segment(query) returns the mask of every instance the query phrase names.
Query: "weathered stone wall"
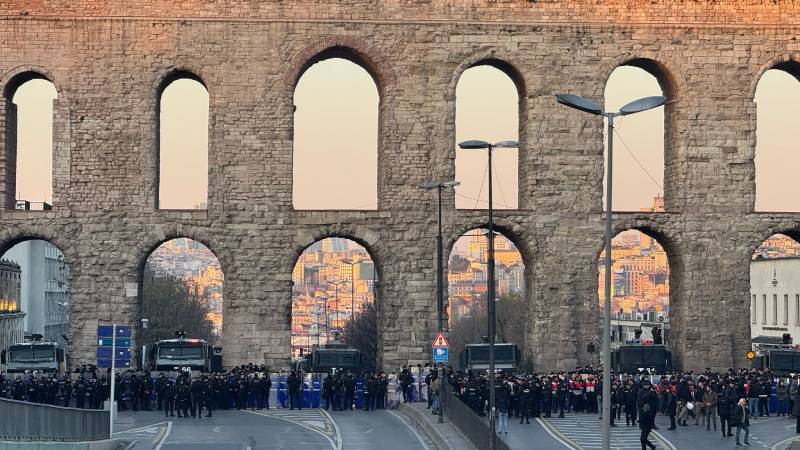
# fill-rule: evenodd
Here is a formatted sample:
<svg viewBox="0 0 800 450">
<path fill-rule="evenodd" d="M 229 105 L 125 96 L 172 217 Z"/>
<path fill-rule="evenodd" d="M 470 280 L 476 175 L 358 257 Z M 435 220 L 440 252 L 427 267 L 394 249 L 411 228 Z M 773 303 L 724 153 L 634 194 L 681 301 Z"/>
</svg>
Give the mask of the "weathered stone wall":
<svg viewBox="0 0 800 450">
<path fill-rule="evenodd" d="M 0 85 L 5 88 L 17 75 L 33 69 L 54 82 L 58 91 L 54 136 L 54 210 L 42 212 L 0 211 L 0 250 L 28 237 L 47 238 L 62 249 L 71 268 L 71 335 L 76 363 L 91 361 L 97 323 L 137 323 L 139 274 L 148 253 L 167 238 L 190 237 L 207 245 L 218 257 L 225 273 L 224 351 L 226 365 L 263 360 L 275 367 L 288 362 L 292 270 L 299 252 L 319 238 L 334 235 L 356 239 L 372 253 L 380 278 L 381 359 L 386 367 L 426 360 L 435 323 L 435 215 L 432 195 L 415 187 L 424 179 L 453 177 L 455 88 L 460 72 L 481 61 L 500 60 L 510 67 L 521 92 L 520 210 L 497 212 L 499 227 L 520 246 L 527 266 L 529 313 L 528 347 L 539 368 L 568 367 L 587 362 L 586 342 L 599 334 L 596 259 L 602 246 L 602 121 L 556 105 L 554 92 L 575 92 L 600 100 L 610 71 L 630 60 L 656 73 L 669 97 L 665 180 L 667 213 L 618 213 L 615 229 L 639 228 L 657 237 L 670 255 L 674 348 L 680 363 L 689 368 L 742 365 L 749 341 L 749 257 L 761 241 L 773 233 L 799 230 L 799 214 L 754 214 L 755 88 L 761 73 L 777 63 L 800 59 L 797 20 L 800 2 L 468 1 L 373 1 L 257 2 L 145 1 L 115 2 L 11 0 L 0 7 Z M 378 211 L 293 211 L 292 206 L 292 96 L 294 84 L 309 60 L 333 47 L 346 47 L 377 79 L 381 96 Z M 209 210 L 196 212 L 155 210 L 157 179 L 157 93 L 161 80 L 177 69 L 190 71 L 202 79 L 210 93 Z M 485 212 L 456 210 L 452 196 L 446 198 L 447 245 L 468 229 L 485 224 Z M 8 152 L 0 152 L 0 177 L 14 172 Z M 12 137 L 0 126 L 0 146 Z M 7 197 L 7 183 L 0 179 L 0 197 Z"/>
</svg>

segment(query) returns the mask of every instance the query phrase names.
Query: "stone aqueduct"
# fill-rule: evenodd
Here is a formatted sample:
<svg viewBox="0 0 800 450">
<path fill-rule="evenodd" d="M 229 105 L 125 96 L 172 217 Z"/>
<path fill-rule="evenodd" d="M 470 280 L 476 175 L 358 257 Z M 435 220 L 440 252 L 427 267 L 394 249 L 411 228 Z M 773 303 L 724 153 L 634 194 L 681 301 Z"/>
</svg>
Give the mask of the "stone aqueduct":
<svg viewBox="0 0 800 450">
<path fill-rule="evenodd" d="M 670 254 L 674 352 L 683 368 L 741 366 L 749 341 L 749 260 L 755 248 L 772 233 L 800 233 L 798 213 L 754 213 L 755 87 L 761 73 L 775 66 L 792 71 L 800 59 L 800 2 L 784 0 L 646 2 L 625 0 L 314 0 L 267 2 L 208 2 L 8 0 L 0 8 L 0 83 L 6 91 L 27 74 L 49 78 L 58 89 L 54 131 L 54 209 L 40 212 L 0 210 L 0 251 L 26 238 L 46 238 L 62 248 L 71 267 L 71 335 L 77 363 L 91 362 L 97 324 L 137 322 L 139 276 L 148 253 L 170 237 L 190 237 L 207 245 L 218 256 L 226 276 L 223 345 L 226 365 L 263 360 L 275 367 L 287 364 L 289 352 L 291 269 L 301 251 L 317 239 L 332 235 L 353 238 L 370 250 L 379 272 L 380 357 L 385 367 L 426 360 L 435 323 L 433 196 L 415 187 L 421 180 L 454 177 L 455 86 L 461 72 L 475 64 L 493 64 L 510 73 L 520 91 L 520 132 L 519 209 L 497 212 L 500 227 L 519 247 L 527 264 L 528 348 L 537 368 L 568 367 L 589 362 L 586 343 L 599 334 L 596 261 L 603 242 L 602 208 L 603 134 L 601 121 L 557 105 L 552 94 L 564 91 L 601 99 L 608 76 L 617 65 L 635 64 L 656 75 L 668 97 L 665 156 L 666 213 L 619 213 L 614 220 L 617 231 L 635 227 L 657 238 Z M 348 58 L 364 66 L 374 77 L 381 95 L 377 211 L 297 211 L 292 208 L 292 100 L 294 84 L 311 63 L 334 55 Z M 189 71 L 204 81 L 210 93 L 208 210 L 202 211 L 156 210 L 158 156 L 157 103 L 160 83 L 176 71 Z M 2 109 L 0 184 L 3 199 L 13 200 L 15 161 L 13 111 L 6 95 Z M 467 230 L 484 224 L 484 211 L 455 210 L 452 196 L 446 199 L 447 246 Z"/>
</svg>

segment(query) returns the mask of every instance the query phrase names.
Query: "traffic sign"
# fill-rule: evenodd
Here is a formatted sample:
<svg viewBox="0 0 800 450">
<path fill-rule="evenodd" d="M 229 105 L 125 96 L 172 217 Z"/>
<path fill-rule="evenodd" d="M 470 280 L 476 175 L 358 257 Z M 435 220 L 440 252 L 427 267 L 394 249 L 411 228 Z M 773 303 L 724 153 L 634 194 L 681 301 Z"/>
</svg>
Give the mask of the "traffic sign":
<svg viewBox="0 0 800 450">
<path fill-rule="evenodd" d="M 130 359 L 125 358 L 119 359 L 116 359 L 114 364 L 116 369 L 123 368 L 130 368 Z M 111 368 L 111 359 L 98 359 L 96 365 L 99 368 Z"/>
<path fill-rule="evenodd" d="M 121 348 L 131 348 L 131 338 L 116 338 L 116 347 Z M 96 344 L 100 347 L 107 347 L 111 348 L 113 344 L 113 339 L 110 337 L 103 338 L 98 338 L 98 343 Z"/>
<path fill-rule="evenodd" d="M 132 338 L 132 331 L 131 326 L 121 325 L 116 326 L 116 338 Z M 113 326 L 98 326 L 97 331 L 98 338 L 109 338 L 113 337 Z"/>
<path fill-rule="evenodd" d="M 434 348 L 446 348 L 450 346 L 446 337 L 442 331 L 439 331 L 436 335 L 433 341 L 432 346 Z"/>
<path fill-rule="evenodd" d="M 98 347 L 96 350 L 96 355 L 97 359 L 110 359 L 112 354 L 112 347 Z M 117 360 L 124 359 L 130 359 L 131 355 L 131 348 L 116 348 L 114 352 Z"/>
<path fill-rule="evenodd" d="M 448 363 L 448 347 L 433 347 L 433 359 L 434 363 Z"/>
</svg>

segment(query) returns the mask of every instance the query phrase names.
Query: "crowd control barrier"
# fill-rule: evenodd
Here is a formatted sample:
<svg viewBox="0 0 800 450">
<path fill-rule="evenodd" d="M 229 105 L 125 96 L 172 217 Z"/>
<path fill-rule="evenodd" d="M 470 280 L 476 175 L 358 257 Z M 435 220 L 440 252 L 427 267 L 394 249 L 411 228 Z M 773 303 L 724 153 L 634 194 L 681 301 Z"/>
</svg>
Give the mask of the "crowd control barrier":
<svg viewBox="0 0 800 450">
<path fill-rule="evenodd" d="M 0 397 L 0 440 L 13 441 L 52 441 L 65 442 L 88 441 L 109 439 L 110 431 L 109 411 L 88 409 L 68 408 L 14 400 Z"/>
</svg>

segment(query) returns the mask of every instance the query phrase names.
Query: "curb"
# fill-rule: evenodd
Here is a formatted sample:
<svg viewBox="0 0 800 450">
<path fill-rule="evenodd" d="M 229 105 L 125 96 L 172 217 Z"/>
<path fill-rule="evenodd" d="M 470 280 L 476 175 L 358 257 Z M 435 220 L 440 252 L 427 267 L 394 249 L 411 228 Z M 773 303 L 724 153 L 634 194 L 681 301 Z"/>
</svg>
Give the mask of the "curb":
<svg viewBox="0 0 800 450">
<path fill-rule="evenodd" d="M 455 447 L 451 446 L 436 428 L 426 418 L 422 416 L 423 413 L 412 407 L 406 406 L 402 402 L 397 410 L 404 414 L 412 423 L 412 424 L 423 431 L 433 443 L 438 450 L 457 450 Z"/>
</svg>

